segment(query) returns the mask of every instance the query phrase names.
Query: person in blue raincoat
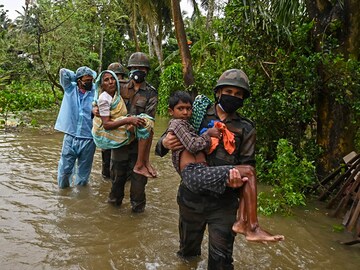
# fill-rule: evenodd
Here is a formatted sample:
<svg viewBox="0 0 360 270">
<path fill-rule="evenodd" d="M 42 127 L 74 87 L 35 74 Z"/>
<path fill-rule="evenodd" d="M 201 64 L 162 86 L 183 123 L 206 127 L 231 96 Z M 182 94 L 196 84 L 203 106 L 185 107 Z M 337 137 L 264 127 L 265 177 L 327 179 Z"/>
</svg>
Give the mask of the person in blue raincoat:
<svg viewBox="0 0 360 270">
<path fill-rule="evenodd" d="M 97 73 L 88 67 L 84 66 L 78 68 L 76 73 L 68 69 L 62 68 L 60 71 L 60 83 L 64 90 L 64 95 L 59 113 L 55 125 L 55 129 L 64 133 L 63 144 L 60 159 L 58 166 L 58 175 L 57 179 L 59 188 L 68 188 L 72 183 L 72 176 L 75 175 L 74 184 L 83 186 L 88 183 L 92 167 L 93 159 L 96 148 L 91 132 L 92 128 L 92 103 L 94 98 L 95 88 L 93 81 Z"/>
</svg>

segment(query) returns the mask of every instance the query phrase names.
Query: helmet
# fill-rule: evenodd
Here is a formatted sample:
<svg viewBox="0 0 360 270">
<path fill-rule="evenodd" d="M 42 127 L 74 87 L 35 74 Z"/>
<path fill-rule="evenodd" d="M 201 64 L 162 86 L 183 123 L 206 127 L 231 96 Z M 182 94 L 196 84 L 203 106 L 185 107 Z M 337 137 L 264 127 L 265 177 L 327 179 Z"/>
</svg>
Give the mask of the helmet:
<svg viewBox="0 0 360 270">
<path fill-rule="evenodd" d="M 147 55 L 141 52 L 138 52 L 134 53 L 130 56 L 127 67 L 130 69 L 132 67 L 145 67 L 149 69 L 150 69 L 150 63 Z"/>
<path fill-rule="evenodd" d="M 76 80 L 86 75 L 92 76 L 94 78 L 96 77 L 97 73 L 93 70 L 86 66 L 81 66 L 83 67 L 79 67 L 76 71 L 76 75 L 75 73 Z"/>
<path fill-rule="evenodd" d="M 125 67 L 119 63 L 118 62 L 114 62 L 109 65 L 107 69 L 112 71 L 116 74 L 126 75 Z"/>
<path fill-rule="evenodd" d="M 231 69 L 226 71 L 220 76 L 214 89 L 215 93 L 220 87 L 225 86 L 234 86 L 240 88 L 244 90 L 244 98 L 248 98 L 250 95 L 249 81 L 247 76 L 242 70 L 236 69 Z"/>
</svg>

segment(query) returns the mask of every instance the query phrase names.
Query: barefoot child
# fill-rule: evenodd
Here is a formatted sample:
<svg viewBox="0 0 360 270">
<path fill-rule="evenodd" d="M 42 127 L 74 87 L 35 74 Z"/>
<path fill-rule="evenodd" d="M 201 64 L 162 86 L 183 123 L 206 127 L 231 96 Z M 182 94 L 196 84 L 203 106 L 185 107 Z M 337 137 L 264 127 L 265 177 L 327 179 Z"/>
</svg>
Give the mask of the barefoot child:
<svg viewBox="0 0 360 270">
<path fill-rule="evenodd" d="M 154 119 L 146 114 L 140 114 L 139 117 L 127 116 L 127 110 L 123 99 L 120 95 L 120 86 L 115 73 L 109 70 L 104 70 L 98 77 L 96 83 L 96 88 L 98 93 L 94 94 L 96 99 L 98 96 L 97 104 L 99 111 L 100 117 L 95 116 L 93 122 L 93 137 L 96 144 L 99 148 L 108 149 L 117 148 L 130 143 L 135 139 L 139 139 L 138 148 L 138 155 L 136 163 L 133 170 L 135 173 L 143 175 L 147 177 L 156 177 L 156 172 L 149 162 L 149 157 L 151 141 L 150 135 L 153 131 Z"/>
<path fill-rule="evenodd" d="M 235 222 L 233 229 L 235 232 L 245 234 L 247 241 L 256 241 L 260 242 L 271 241 L 280 241 L 285 238 L 280 235 L 273 235 L 262 230 L 258 224 L 256 209 L 257 205 L 249 205 L 256 201 L 253 196 L 257 196 L 255 180 L 255 171 L 253 167 L 248 165 L 229 165 L 209 167 L 206 162 L 206 158 L 205 153 L 214 148 L 211 141 L 222 139 L 222 135 L 230 137 L 229 130 L 225 131 L 225 125 L 222 126 L 223 130 L 221 131 L 217 128 L 208 128 L 202 135 L 198 135 L 196 131 L 189 121 L 192 114 L 192 100 L 189 94 L 181 91 L 176 91 L 169 99 L 169 112 L 172 117 L 166 132 L 174 134 L 181 143 L 183 148 L 173 151 L 172 156 L 173 165 L 182 178 L 182 182 L 187 188 L 193 192 L 202 194 L 207 193 L 215 196 L 224 193 L 226 186 L 229 185 L 229 176 L 240 173 L 244 186 L 241 198 L 243 202 L 239 207 L 238 212 L 242 218 Z M 232 147 L 231 142 L 228 142 L 228 148 Z"/>
</svg>

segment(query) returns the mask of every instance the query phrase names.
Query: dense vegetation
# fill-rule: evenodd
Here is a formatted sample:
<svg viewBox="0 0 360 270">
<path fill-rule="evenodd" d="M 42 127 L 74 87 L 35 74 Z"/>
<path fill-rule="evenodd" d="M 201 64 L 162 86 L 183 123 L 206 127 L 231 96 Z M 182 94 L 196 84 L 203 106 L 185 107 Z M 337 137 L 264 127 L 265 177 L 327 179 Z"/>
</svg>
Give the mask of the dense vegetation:
<svg viewBox="0 0 360 270">
<path fill-rule="evenodd" d="M 241 68 L 248 74 L 251 84 L 251 96 L 241 113 L 256 123 L 258 137 L 257 152 L 259 181 L 269 184 L 273 187 L 271 194 L 260 194 L 260 209 L 264 213 L 289 212 L 290 207 L 305 204 L 305 192 L 317 179 L 330 171 L 340 160 L 342 156 L 352 150 L 359 150 L 360 89 L 359 38 L 352 30 L 359 25 L 359 5 L 356 0 L 346 2 L 322 0 L 322 7 L 315 7 L 312 1 L 245 1 L 239 0 L 225 1 L 191 1 L 201 3 L 205 12 L 200 13 L 197 5 L 194 6 L 194 13 L 183 15 L 183 26 L 172 23 L 179 1 L 170 0 L 154 1 L 89 0 L 61 1 L 39 0 L 34 4 L 25 4 L 23 12 L 13 22 L 8 18 L 6 11 L 0 8 L 0 112 L 6 121 L 8 114 L 18 111 L 49 108 L 60 105 L 63 91 L 58 83 L 58 71 L 62 66 L 75 70 L 78 66 L 87 65 L 98 71 L 106 68 L 109 63 L 119 61 L 125 65 L 130 54 L 140 50 L 151 56 L 152 69 L 148 79 L 159 91 L 158 114 L 167 114 L 167 99 L 170 93 L 179 89 L 205 94 L 213 99 L 213 87 L 222 72 L 230 68 Z M 185 28 L 186 47 L 178 32 Z"/>
</svg>

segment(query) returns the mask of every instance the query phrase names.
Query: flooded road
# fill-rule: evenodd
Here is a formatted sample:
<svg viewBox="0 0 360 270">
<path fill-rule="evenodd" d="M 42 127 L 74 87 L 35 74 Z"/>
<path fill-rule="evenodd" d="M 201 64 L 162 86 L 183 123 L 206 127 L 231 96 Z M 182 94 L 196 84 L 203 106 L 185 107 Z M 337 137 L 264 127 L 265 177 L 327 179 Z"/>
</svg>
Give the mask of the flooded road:
<svg viewBox="0 0 360 270">
<path fill-rule="evenodd" d="M 143 214 L 133 214 L 130 207 L 128 187 L 122 207 L 116 208 L 106 203 L 110 183 L 101 177 L 101 165 L 100 150 L 97 150 L 89 186 L 59 190 L 56 181 L 57 165 L 60 153 L 63 135 L 48 128 L 40 129 L 24 129 L 19 132 L 8 132 L 0 131 L 0 269 L 56 269 L 179 269 L 206 269 L 207 237 L 203 241 L 203 255 L 197 260 L 185 263 L 176 256 L 178 245 L 176 194 L 179 178 L 172 166 L 170 156 L 160 158 L 151 153 L 151 159 L 159 174 L 158 179 L 149 179 L 147 187 L 147 207 Z M 285 234 L 286 240 L 282 243 L 266 245 L 249 243 L 241 236 L 236 237 L 234 252 L 234 269 L 360 269 L 360 246 L 344 246 L 338 242 L 351 239 L 351 234 L 344 232 L 333 232 L 333 226 L 341 224 L 341 220 L 328 217 L 323 205 L 315 201 L 304 208 L 295 210 L 295 215 L 291 217 L 260 217 L 260 224 L 271 232 Z M 153 147 L 167 124 L 167 119 L 157 118 Z"/>
</svg>

